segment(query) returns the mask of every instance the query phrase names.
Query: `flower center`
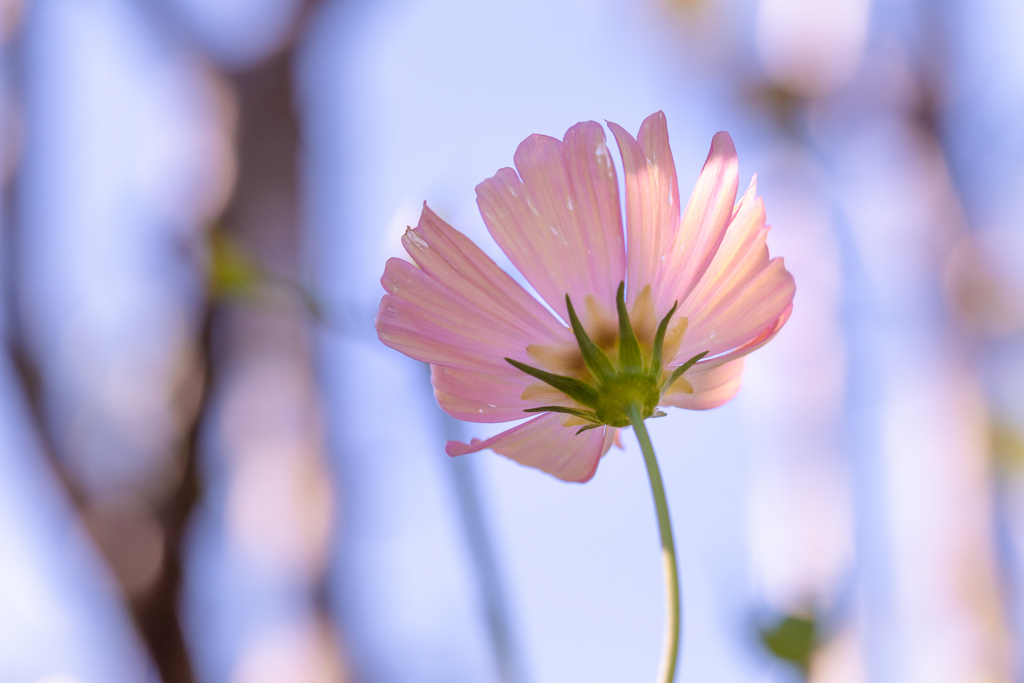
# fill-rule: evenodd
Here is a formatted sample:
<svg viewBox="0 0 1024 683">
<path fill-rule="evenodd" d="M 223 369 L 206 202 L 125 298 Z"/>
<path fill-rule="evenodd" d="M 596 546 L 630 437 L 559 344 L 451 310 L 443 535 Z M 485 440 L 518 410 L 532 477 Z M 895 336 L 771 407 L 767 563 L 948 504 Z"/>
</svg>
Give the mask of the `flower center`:
<svg viewBox="0 0 1024 683">
<path fill-rule="evenodd" d="M 628 374 L 617 374 L 598 388 L 598 398 L 594 413 L 600 423 L 618 427 L 628 426 L 627 409 L 633 405 L 639 406 L 641 414 L 645 419 L 653 415 L 661 398 L 660 387 L 648 373 L 630 373 Z"/>
<path fill-rule="evenodd" d="M 567 414 L 569 423 L 584 424 L 580 432 L 603 425 L 622 427 L 629 426 L 628 411 L 635 408 L 644 419 L 654 416 L 663 393 L 707 352 L 699 354 L 666 375 L 663 363 L 667 332 L 677 306 L 673 306 L 657 327 L 652 342 L 641 344 L 636 335 L 624 302 L 624 283 L 620 283 L 617 293 L 618 330 L 616 336 L 614 326 L 599 319 L 599 344 L 592 340 L 577 316 L 570 298 L 566 297 L 567 308 L 578 348 L 529 347 L 528 352 L 547 366 L 565 370 L 567 374 L 555 374 L 508 358 L 504 359 L 518 369 L 538 379 L 569 399 L 570 406 L 552 405 L 530 408 L 524 412 L 554 412 Z M 639 311 L 641 335 L 646 343 L 652 338 L 648 331 L 653 325 L 643 325 L 644 318 L 654 319 L 648 286 L 638 299 L 633 311 Z M 686 326 L 684 317 L 675 325 L 669 338 L 670 358 L 674 355 Z M 618 351 L 615 362 L 605 353 L 616 346 Z"/>
</svg>

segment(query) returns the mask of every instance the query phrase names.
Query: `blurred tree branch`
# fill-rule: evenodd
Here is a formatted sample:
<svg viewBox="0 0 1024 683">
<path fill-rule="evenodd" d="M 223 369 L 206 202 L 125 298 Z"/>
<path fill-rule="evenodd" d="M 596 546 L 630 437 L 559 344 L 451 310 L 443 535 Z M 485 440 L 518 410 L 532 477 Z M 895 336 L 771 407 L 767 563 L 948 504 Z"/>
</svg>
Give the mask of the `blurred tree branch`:
<svg viewBox="0 0 1024 683">
<path fill-rule="evenodd" d="M 191 514 L 202 490 L 197 464 L 217 369 L 223 361 L 223 345 L 214 343 L 224 324 L 225 293 L 217 287 L 224 282 L 225 271 L 210 274 L 208 293 L 203 302 L 193 345 L 186 353 L 188 381 L 199 388 L 199 398 L 186 407 L 178 454 L 181 475 L 159 499 L 147 498 L 145 507 L 126 507 L 115 512 L 119 516 L 151 515 L 161 526 L 163 546 L 162 565 L 154 582 L 142 592 L 122 583 L 122 595 L 164 683 L 193 683 L 195 679 L 178 611 L 184 563 L 183 544 Z M 293 111 L 291 78 L 292 48 L 302 23 L 298 21 L 286 44 L 274 57 L 229 77 L 241 94 L 243 128 L 239 153 L 244 165 L 236 191 L 226 212 L 230 231 L 239 234 L 239 221 L 266 197 L 283 192 L 288 198 L 285 220 L 275 225 L 287 245 L 288 271 L 297 268 L 296 162 L 298 150 L 298 125 Z M 38 368 L 37 353 L 25 331 L 24 307 L 29 306 L 23 286 L 22 265 L 18 259 L 21 224 L 18 204 L 19 168 L 13 163 L 13 172 L 4 186 L 6 242 L 4 252 L 6 345 L 45 455 L 98 548 L 110 564 L 113 578 L 123 580 L 117 566 L 119 557 L 108 536 L 89 524 L 95 503 L 76 478 L 61 450 L 46 412 L 51 396 Z M 22 63 L 20 34 L 13 32 L 6 42 L 4 60 L 11 93 L 18 97 Z M 214 244 L 212 262 L 229 267 L 233 282 L 250 274 L 238 272 L 239 260 L 219 258 Z M 134 524 L 140 520 L 122 518 L 110 520 L 115 528 Z M 306 17 L 315 2 L 305 2 L 299 19 Z M 159 24 L 180 31 L 180 23 Z M 200 263 L 196 263 L 196 274 L 204 272 Z"/>
</svg>

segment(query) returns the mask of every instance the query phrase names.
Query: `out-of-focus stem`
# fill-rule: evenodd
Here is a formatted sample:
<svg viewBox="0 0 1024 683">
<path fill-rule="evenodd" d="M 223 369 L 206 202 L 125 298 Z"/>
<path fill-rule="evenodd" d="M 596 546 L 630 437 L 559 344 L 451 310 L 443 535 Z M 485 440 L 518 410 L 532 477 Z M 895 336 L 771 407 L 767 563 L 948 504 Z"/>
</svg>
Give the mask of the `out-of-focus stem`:
<svg viewBox="0 0 1024 683">
<path fill-rule="evenodd" d="M 462 458 L 452 458 L 450 464 L 456 497 L 465 532 L 471 559 L 478 584 L 500 683 L 521 683 L 527 679 L 517 645 L 505 586 L 490 534 L 474 466 L 474 461 Z M 439 411 L 446 434 L 451 438 L 459 438 L 457 420 Z"/>
<path fill-rule="evenodd" d="M 681 618 L 680 597 L 677 562 L 668 505 L 660 472 L 652 444 L 638 406 L 634 404 L 626 409 L 627 414 L 640 444 L 649 477 L 658 520 L 663 559 L 665 570 L 667 623 L 664 650 L 661 666 L 657 681 L 661 683 L 670 683 L 674 681 L 678 657 Z"/>
<path fill-rule="evenodd" d="M 496 663 L 501 683 L 520 683 L 523 679 L 520 664 L 516 655 L 505 592 L 485 522 L 472 460 L 452 459 L 451 466 L 458 500 L 473 562 L 479 582 Z"/>
</svg>

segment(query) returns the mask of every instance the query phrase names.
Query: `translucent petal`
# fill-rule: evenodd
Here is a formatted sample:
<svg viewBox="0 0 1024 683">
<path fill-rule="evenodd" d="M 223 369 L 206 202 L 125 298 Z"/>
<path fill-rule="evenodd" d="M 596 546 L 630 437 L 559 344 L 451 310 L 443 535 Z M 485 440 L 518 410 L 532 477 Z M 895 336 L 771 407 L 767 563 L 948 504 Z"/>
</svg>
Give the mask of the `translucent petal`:
<svg viewBox="0 0 1024 683">
<path fill-rule="evenodd" d="M 744 358 L 722 362 L 717 360 L 697 364 L 686 373 L 684 378 L 692 389 L 692 393 L 681 391 L 669 391 L 663 398 L 661 404 L 694 410 L 703 410 L 718 407 L 733 398 L 740 388 L 744 362 Z"/>
<path fill-rule="evenodd" d="M 590 294 L 609 311 L 614 310 L 614 295 L 618 284 L 625 277 L 625 251 L 615 168 L 607 149 L 602 128 L 595 121 L 572 126 L 562 142 L 546 136 L 532 135 L 520 145 L 515 155 L 516 171 L 507 167 L 477 186 L 477 201 L 487 227 L 498 244 L 549 305 L 566 319 L 565 295 L 580 303 Z"/>
<path fill-rule="evenodd" d="M 565 481 L 584 482 L 592 478 L 601 457 L 609 448 L 614 439 L 614 428 L 604 426 L 576 435 L 577 427 L 564 427 L 561 422 L 561 415 L 549 413 L 514 427 L 486 440 L 473 439 L 470 445 L 450 440 L 445 448 L 449 456 L 456 456 L 479 451 L 488 448 L 523 465 L 539 469 Z"/>
</svg>

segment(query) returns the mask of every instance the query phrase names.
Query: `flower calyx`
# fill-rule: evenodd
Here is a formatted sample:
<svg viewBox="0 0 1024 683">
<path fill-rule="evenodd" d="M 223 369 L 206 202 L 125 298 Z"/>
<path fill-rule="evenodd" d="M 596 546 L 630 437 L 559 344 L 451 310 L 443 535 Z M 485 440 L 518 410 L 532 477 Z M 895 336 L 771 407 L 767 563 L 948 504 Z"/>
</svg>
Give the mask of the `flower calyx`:
<svg viewBox="0 0 1024 683">
<path fill-rule="evenodd" d="M 637 407 L 643 419 L 665 415 L 657 407 L 664 393 L 697 362 L 707 355 L 706 351 L 696 355 L 666 375 L 662 357 L 665 338 L 670 322 L 677 309 L 676 303 L 659 323 L 648 363 L 645 358 L 633 329 L 624 300 L 624 281 L 618 287 L 616 298 L 618 321 L 618 352 L 615 361 L 590 338 L 580 321 L 568 294 L 566 300 L 571 327 L 578 345 L 581 358 L 593 381 L 589 382 L 578 378 L 555 374 L 509 358 L 504 359 L 518 369 L 561 392 L 583 407 L 579 408 L 551 405 L 525 409 L 527 413 L 551 412 L 565 414 L 581 419 L 585 424 L 577 433 L 603 426 L 624 427 L 629 425 L 628 408 Z"/>
</svg>

